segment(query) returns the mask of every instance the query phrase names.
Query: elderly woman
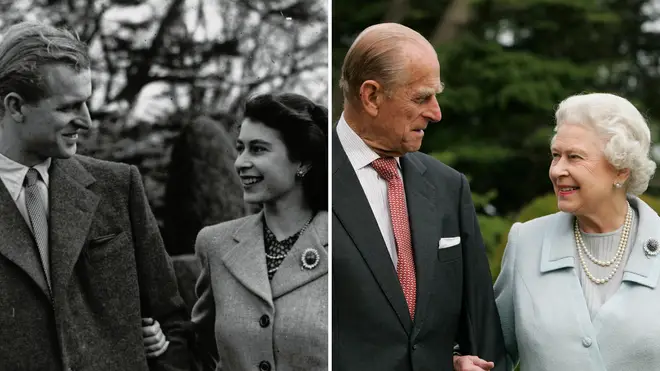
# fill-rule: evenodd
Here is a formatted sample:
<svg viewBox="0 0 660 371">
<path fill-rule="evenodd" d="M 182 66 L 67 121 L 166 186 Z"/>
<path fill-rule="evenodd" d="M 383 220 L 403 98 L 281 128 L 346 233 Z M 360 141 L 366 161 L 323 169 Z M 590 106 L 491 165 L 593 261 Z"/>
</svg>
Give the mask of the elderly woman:
<svg viewBox="0 0 660 371">
<path fill-rule="evenodd" d="M 659 368 L 660 362 L 660 288 L 657 288 L 660 275 L 660 216 L 637 196 L 645 191 L 656 167 L 650 157 L 650 131 L 640 112 L 627 100 L 611 94 L 575 95 L 561 102 L 556 113 L 556 133 L 551 142 L 552 159 L 549 174 L 557 199 L 560 212 L 523 223 L 515 223 L 511 230 L 502 263 L 502 269 L 494 287 L 509 359 L 509 369 L 519 362 L 523 371 L 563 370 L 598 371 L 612 370 L 639 371 Z M 455 365 L 456 370 L 478 370 L 468 357 L 456 357 Z"/>
</svg>

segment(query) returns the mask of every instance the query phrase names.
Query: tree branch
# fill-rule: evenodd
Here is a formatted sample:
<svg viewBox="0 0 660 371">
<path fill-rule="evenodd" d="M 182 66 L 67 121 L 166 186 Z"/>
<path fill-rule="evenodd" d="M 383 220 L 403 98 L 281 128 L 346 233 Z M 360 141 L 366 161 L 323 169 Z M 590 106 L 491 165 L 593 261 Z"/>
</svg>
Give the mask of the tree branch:
<svg viewBox="0 0 660 371">
<path fill-rule="evenodd" d="M 152 78 L 148 75 L 151 65 L 151 60 L 148 58 L 144 58 L 132 72 L 129 67 L 127 79 L 128 83 L 114 99 L 115 100 L 125 99 L 131 102 L 143 86 L 150 82 Z M 184 0 L 173 0 L 161 23 L 149 49 L 146 55 L 156 55 L 162 46 L 164 35 L 168 28 L 176 19 L 179 15 L 178 10 L 184 2 Z"/>
</svg>

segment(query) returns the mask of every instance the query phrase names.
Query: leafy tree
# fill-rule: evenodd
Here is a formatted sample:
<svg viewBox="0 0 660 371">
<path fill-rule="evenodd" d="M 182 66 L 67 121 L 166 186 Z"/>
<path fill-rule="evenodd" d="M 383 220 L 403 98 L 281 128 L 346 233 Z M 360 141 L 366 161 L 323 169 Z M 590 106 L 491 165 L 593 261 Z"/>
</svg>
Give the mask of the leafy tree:
<svg viewBox="0 0 660 371">
<path fill-rule="evenodd" d="M 323 0 L 28 0 L 0 0 L 0 33 L 10 25 L 23 20 L 35 20 L 75 30 L 88 44 L 92 60 L 94 94 L 89 103 L 94 125 L 81 144 L 79 152 L 99 158 L 137 165 L 141 169 L 150 203 L 162 227 L 165 210 L 165 193 L 172 148 L 181 130 L 202 115 L 223 123 L 228 130 L 240 116 L 245 99 L 256 94 L 276 90 L 283 90 L 301 93 L 322 104 L 327 104 L 327 3 Z M 156 93 L 146 93 L 155 85 L 159 86 Z M 228 148 L 217 148 L 223 154 Z"/>
<path fill-rule="evenodd" d="M 441 63 L 441 77 L 447 89 L 438 97 L 443 114 L 443 121 L 429 125 L 422 149 L 468 175 L 487 247 L 491 255 L 506 237 L 511 221 L 523 205 L 548 192 L 549 143 L 554 125 L 554 109 L 561 100 L 573 94 L 600 91 L 616 93 L 629 99 L 648 117 L 656 140 L 659 111 L 655 108 L 659 93 L 660 37 L 653 24 L 659 18 L 650 1 L 542 0 L 481 0 L 469 2 L 454 0 L 373 1 L 358 7 L 347 0 L 334 0 L 333 5 L 333 117 L 337 119 L 341 110 L 341 93 L 336 85 L 344 55 L 357 34 L 367 26 L 384 21 L 397 21 L 415 29 L 434 43 Z M 648 192 L 657 195 L 660 189 L 657 179 Z"/>
</svg>

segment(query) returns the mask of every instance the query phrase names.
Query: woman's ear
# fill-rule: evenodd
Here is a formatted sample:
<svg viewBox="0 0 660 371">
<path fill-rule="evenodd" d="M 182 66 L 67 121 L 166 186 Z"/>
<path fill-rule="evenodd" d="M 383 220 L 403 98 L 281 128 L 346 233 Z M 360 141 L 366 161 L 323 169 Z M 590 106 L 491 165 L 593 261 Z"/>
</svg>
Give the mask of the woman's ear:
<svg viewBox="0 0 660 371">
<path fill-rule="evenodd" d="M 299 165 L 296 175 L 301 178 L 302 178 L 311 170 L 312 166 L 311 162 L 305 162 L 300 165 Z"/>
<path fill-rule="evenodd" d="M 616 181 L 614 182 L 623 184 L 629 180 L 630 174 L 630 169 L 626 169 L 621 169 L 617 171 Z"/>
</svg>

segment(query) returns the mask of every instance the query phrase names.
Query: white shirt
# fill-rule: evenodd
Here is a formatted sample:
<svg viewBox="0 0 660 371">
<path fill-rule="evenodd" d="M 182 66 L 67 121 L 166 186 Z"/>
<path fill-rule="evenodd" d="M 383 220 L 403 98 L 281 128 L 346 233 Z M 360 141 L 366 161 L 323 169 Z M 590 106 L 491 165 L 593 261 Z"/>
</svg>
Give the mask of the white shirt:
<svg viewBox="0 0 660 371">
<path fill-rule="evenodd" d="M 31 231 L 33 232 L 25 202 L 25 189 L 23 185 L 25 177 L 29 168 L 8 158 L 0 153 L 0 178 L 5 186 Z M 41 177 L 38 181 L 37 184 L 41 198 L 46 209 L 45 212 L 48 221 L 49 211 L 48 193 L 49 177 L 48 169 L 51 163 L 51 158 L 37 165 L 33 166 L 39 173 Z"/>
<path fill-rule="evenodd" d="M 346 122 L 342 113 L 337 125 L 336 129 L 339 140 L 342 146 L 345 151 L 363 189 L 378 225 L 395 268 L 397 267 L 397 259 L 396 244 L 391 219 L 387 194 L 387 181 L 380 177 L 376 171 L 370 164 L 381 156 L 372 150 L 350 127 Z M 402 177 L 400 166 L 399 158 L 396 158 L 399 175 Z"/>
</svg>

